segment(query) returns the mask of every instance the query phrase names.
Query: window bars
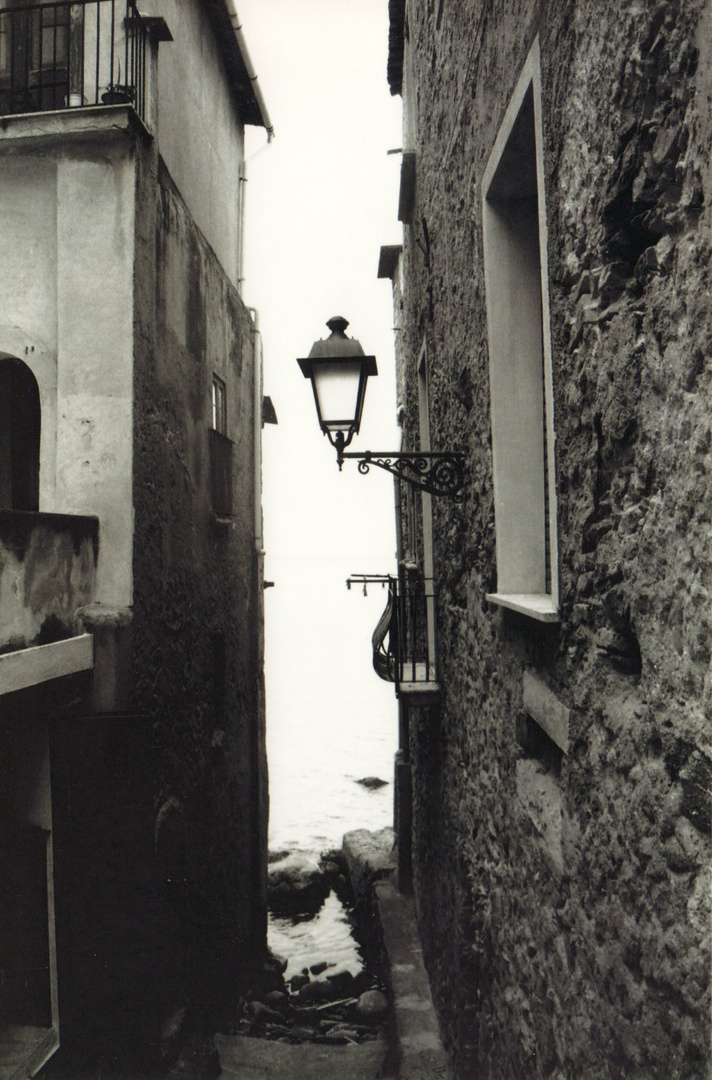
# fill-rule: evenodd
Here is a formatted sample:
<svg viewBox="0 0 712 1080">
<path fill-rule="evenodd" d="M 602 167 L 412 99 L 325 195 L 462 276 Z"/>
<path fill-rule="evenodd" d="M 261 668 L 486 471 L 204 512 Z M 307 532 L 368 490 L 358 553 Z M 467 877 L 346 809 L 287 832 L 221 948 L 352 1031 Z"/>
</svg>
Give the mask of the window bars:
<svg viewBox="0 0 712 1080">
<path fill-rule="evenodd" d="M 75 0 L 68 2 L 17 4 L 0 10 L 0 115 L 51 111 L 98 105 L 131 104 L 141 118 L 147 120 L 148 29 L 133 0 Z"/>
</svg>

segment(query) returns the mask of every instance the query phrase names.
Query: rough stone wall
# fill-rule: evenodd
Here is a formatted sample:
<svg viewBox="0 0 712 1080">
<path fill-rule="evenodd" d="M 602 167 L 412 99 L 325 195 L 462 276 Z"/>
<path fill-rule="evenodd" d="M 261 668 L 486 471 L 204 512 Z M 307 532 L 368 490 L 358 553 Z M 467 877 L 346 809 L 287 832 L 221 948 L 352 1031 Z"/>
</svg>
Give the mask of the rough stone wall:
<svg viewBox="0 0 712 1080">
<path fill-rule="evenodd" d="M 155 748 L 154 825 L 156 851 L 167 878 L 184 880 L 182 908 L 198 976 L 217 957 L 226 965 L 265 944 L 266 775 L 262 649 L 262 565 L 255 548 L 255 378 L 251 318 L 217 258 L 201 234 L 163 164 L 147 151 L 139 161 L 136 302 L 134 512 L 134 684 L 131 709 L 150 715 Z M 233 443 L 233 519 L 219 521 L 212 510 L 209 436 L 213 373 L 226 383 L 228 434 Z M 210 974 L 218 993 L 220 967 Z"/>
<path fill-rule="evenodd" d="M 467 453 L 467 497 L 461 508 L 435 499 L 435 564 L 442 706 L 411 712 L 416 893 L 427 958 L 445 1035 L 459 1078 L 702 1078 L 709 1069 L 709 412 L 710 16 L 706 3 L 506 0 L 414 0 L 408 5 L 417 131 L 417 181 L 413 221 L 404 235 L 405 292 L 399 350 L 406 380 L 405 426 L 417 433 L 417 359 L 423 338 L 428 341 L 433 449 L 459 448 Z M 480 187 L 483 171 L 525 58 L 538 32 L 541 50 L 543 139 L 552 335 L 561 621 L 552 627 L 490 605 L 484 596 L 496 588 L 488 363 Z M 561 859 L 557 862 L 517 793 L 518 765 L 525 756 L 524 673 L 568 711 L 568 745 L 553 785 L 560 805 Z"/>
</svg>

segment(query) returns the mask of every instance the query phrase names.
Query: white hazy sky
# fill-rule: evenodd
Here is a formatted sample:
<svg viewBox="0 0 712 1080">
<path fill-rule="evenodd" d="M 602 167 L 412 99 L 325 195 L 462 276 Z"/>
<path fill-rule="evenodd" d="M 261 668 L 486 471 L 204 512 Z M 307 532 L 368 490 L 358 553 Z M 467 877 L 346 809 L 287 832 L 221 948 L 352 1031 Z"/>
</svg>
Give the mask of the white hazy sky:
<svg viewBox="0 0 712 1080">
<path fill-rule="evenodd" d="M 316 714 L 351 712 L 350 725 L 358 724 L 358 711 L 382 712 L 395 749 L 395 702 L 392 688 L 379 682 L 370 666 L 370 635 L 385 603 L 380 589 L 366 601 L 344 587 L 349 572 L 387 572 L 394 569 L 393 488 L 390 476 L 375 469 L 364 478 L 349 461 L 339 475 L 334 452 L 318 428 L 311 390 L 295 360 L 306 355 L 315 339 L 327 336 L 326 320 L 337 313 L 349 319 L 348 334 L 358 338 L 367 354 L 376 354 L 380 375 L 369 384 L 361 433 L 352 449 L 397 450 L 391 282 L 376 278 L 380 245 L 402 242 L 397 210 L 400 157 L 387 151 L 401 146 L 401 98 L 391 98 L 386 78 L 388 31 L 387 0 L 238 0 L 243 33 L 275 131 L 274 141 L 266 148 L 264 131 L 248 130 L 244 301 L 258 310 L 264 348 L 265 392 L 272 397 L 280 424 L 264 428 L 264 492 L 266 577 L 277 584 L 266 593 L 268 728 L 273 814 L 279 811 L 280 790 L 295 735 L 309 736 Z"/>
<path fill-rule="evenodd" d="M 396 203 L 400 157 L 386 152 L 401 145 L 400 98 L 391 98 L 386 79 L 388 25 L 386 0 L 241 0 L 239 11 L 248 47 L 277 136 L 266 150 L 264 132 L 249 130 L 244 300 L 258 309 L 264 345 L 266 392 L 274 398 L 280 428 L 265 430 L 265 509 L 269 554 L 315 553 L 322 542 L 329 551 L 353 543 L 355 553 L 368 558 L 371 528 L 369 506 L 378 493 L 392 498 L 387 477 L 358 477 L 352 464 L 338 477 L 333 452 L 318 429 L 310 389 L 294 361 L 307 353 L 314 340 L 329 333 L 324 323 L 333 315 L 342 314 L 350 321 L 349 331 L 379 361 L 379 377 L 369 385 L 360 445 L 374 449 L 396 449 L 391 284 L 376 277 L 380 245 L 401 242 Z"/>
</svg>

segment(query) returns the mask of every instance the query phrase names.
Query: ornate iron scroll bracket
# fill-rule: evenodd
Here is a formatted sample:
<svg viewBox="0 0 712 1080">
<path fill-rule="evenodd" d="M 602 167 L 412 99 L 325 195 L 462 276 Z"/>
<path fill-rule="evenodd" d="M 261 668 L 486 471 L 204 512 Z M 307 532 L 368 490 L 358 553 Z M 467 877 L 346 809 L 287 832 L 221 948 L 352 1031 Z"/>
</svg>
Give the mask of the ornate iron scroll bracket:
<svg viewBox="0 0 712 1080">
<path fill-rule="evenodd" d="M 358 471 L 363 474 L 368 473 L 372 465 L 386 471 L 413 486 L 434 495 L 449 497 L 456 502 L 463 502 L 461 490 L 464 485 L 464 454 L 457 452 L 405 452 L 395 453 L 365 451 L 341 453 L 339 457 L 339 466 L 344 458 L 354 459 L 358 461 Z"/>
</svg>

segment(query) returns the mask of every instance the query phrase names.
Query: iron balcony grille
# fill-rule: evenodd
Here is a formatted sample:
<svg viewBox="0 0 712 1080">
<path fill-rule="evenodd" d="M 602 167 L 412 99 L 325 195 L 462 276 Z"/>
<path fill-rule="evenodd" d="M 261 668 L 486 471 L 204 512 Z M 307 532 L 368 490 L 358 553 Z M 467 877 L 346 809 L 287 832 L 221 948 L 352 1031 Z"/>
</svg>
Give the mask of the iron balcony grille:
<svg viewBox="0 0 712 1080">
<path fill-rule="evenodd" d="M 57 110 L 106 104 L 130 103 L 145 122 L 147 118 L 147 52 L 148 30 L 133 0 L 76 0 L 72 3 L 57 2 L 8 7 L 0 11 L 0 115 Z"/>
<path fill-rule="evenodd" d="M 428 622 L 428 603 L 423 578 L 419 573 L 400 564 L 398 578 L 388 576 L 388 602 L 372 637 L 374 669 L 382 679 L 395 683 L 396 694 L 400 694 L 403 684 L 434 684 L 436 680 L 435 659 L 433 655 Z"/>
<path fill-rule="evenodd" d="M 209 429 L 210 449 L 211 483 L 212 508 L 217 515 L 223 517 L 228 517 L 233 515 L 232 481 L 233 443 L 223 434 L 213 429 Z"/>
</svg>

